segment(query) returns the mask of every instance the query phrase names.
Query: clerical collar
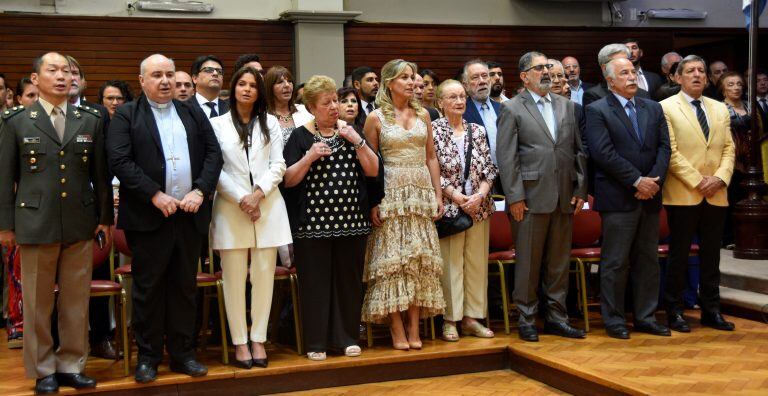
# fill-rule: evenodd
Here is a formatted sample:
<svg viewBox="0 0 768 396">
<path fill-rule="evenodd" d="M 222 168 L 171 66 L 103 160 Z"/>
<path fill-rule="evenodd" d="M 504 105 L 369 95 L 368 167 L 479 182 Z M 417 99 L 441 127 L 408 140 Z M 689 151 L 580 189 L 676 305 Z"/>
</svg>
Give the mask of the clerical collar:
<svg viewBox="0 0 768 396">
<path fill-rule="evenodd" d="M 148 98 L 147 99 L 147 100 L 149 104 L 152 108 L 161 109 L 165 109 L 169 107 L 172 103 L 172 100 L 168 102 L 164 103 L 158 103 L 153 101 Z"/>
</svg>

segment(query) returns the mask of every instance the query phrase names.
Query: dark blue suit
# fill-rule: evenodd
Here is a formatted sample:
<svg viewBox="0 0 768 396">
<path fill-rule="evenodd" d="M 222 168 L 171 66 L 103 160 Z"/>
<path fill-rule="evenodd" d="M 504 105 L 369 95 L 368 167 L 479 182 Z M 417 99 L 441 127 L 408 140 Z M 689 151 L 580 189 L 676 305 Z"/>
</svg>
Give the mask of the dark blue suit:
<svg viewBox="0 0 768 396">
<path fill-rule="evenodd" d="M 656 102 L 646 99 L 635 97 L 638 123 L 643 134 L 643 143 L 639 141 L 629 118 L 616 97 L 612 93 L 586 107 L 586 137 L 589 154 L 595 165 L 595 209 L 599 211 L 632 211 L 641 203 L 634 196 L 636 189 L 632 186 L 639 176 L 660 177 L 658 184 L 662 185 L 665 178 L 670 156 L 670 148 L 668 128 L 661 106 Z M 658 211 L 662 208 L 660 191 L 655 197 L 643 203 L 647 210 Z"/>
<path fill-rule="evenodd" d="M 467 98 L 466 109 L 463 118 L 469 123 L 474 123 L 485 127 L 483 120 L 480 115 L 475 104 L 471 98 Z M 490 100 L 493 109 L 498 119 L 500 111 L 500 103 Z"/>
<path fill-rule="evenodd" d="M 627 283 L 631 281 L 631 293 L 634 311 L 635 331 L 648 331 L 658 325 L 655 318 L 660 286 L 660 274 L 657 253 L 659 226 L 659 212 L 662 206 L 661 189 L 650 200 L 640 200 L 634 196 L 637 190 L 633 185 L 640 177 L 659 177 L 660 188 L 664 181 L 670 157 L 670 145 L 668 128 L 661 105 L 651 100 L 638 97 L 634 99 L 640 138 L 620 101 L 613 93 L 586 106 L 586 135 L 590 158 L 595 166 L 595 192 L 594 209 L 599 211 L 602 219 L 603 241 L 600 279 L 602 317 L 609 335 L 626 328 L 624 301 Z"/>
</svg>

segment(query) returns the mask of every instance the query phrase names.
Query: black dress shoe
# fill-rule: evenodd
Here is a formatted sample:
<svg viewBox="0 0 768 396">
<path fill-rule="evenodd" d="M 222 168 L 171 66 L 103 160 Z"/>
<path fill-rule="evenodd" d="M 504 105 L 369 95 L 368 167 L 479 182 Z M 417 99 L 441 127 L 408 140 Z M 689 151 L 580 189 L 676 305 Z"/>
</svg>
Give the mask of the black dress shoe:
<svg viewBox="0 0 768 396">
<path fill-rule="evenodd" d="M 587 333 L 583 330 L 572 327 L 566 323 L 545 322 L 544 326 L 544 330 L 546 333 L 568 338 L 585 338 Z"/>
<path fill-rule="evenodd" d="M 113 340 L 105 339 L 100 342 L 94 343 L 91 344 L 90 355 L 93 356 L 112 360 L 116 360 L 121 357 L 121 353 L 117 349 Z"/>
<path fill-rule="evenodd" d="M 244 360 L 240 360 L 234 359 L 233 364 L 236 367 L 244 369 L 251 369 L 253 365 L 253 361 L 252 359 Z"/>
<path fill-rule="evenodd" d="M 193 359 L 183 363 L 171 362 L 170 367 L 171 371 L 186 374 L 192 377 L 196 377 L 205 376 L 208 371 L 207 367 L 201 363 Z"/>
<path fill-rule="evenodd" d="M 262 368 L 267 368 L 268 364 L 268 358 L 266 357 L 261 359 L 253 358 L 252 360 L 253 366 L 259 367 Z"/>
<path fill-rule="evenodd" d="M 92 388 L 96 387 L 96 381 L 92 378 L 86 376 L 79 373 L 56 373 L 56 378 L 59 384 L 65 386 L 69 386 L 77 389 L 86 388 Z"/>
<path fill-rule="evenodd" d="M 59 390 L 59 385 L 55 376 L 56 375 L 52 374 L 45 377 L 36 380 L 35 393 L 38 394 L 42 394 L 57 393 Z"/>
<path fill-rule="evenodd" d="M 646 333 L 659 336 L 671 336 L 671 332 L 669 328 L 658 323 L 654 321 L 655 322 L 643 323 L 638 323 L 634 325 L 634 331 Z"/>
<path fill-rule="evenodd" d="M 609 337 L 620 339 L 630 339 L 630 333 L 626 326 L 618 324 L 620 325 L 611 325 L 606 327 L 606 332 Z"/>
<path fill-rule="evenodd" d="M 135 378 L 136 382 L 141 383 L 148 383 L 156 380 L 157 374 L 157 365 L 148 362 L 144 362 L 140 361 L 137 365 L 135 373 Z"/>
<path fill-rule="evenodd" d="M 538 342 L 539 340 L 538 334 L 535 326 L 531 325 L 521 325 L 518 330 L 519 338 L 524 341 L 533 342 Z"/>
<path fill-rule="evenodd" d="M 668 313 L 668 324 L 671 329 L 678 332 L 687 333 L 692 332 L 688 324 L 684 318 L 681 313 Z"/>
<path fill-rule="evenodd" d="M 735 329 L 735 325 L 731 322 L 726 321 L 722 315 L 719 312 L 707 313 L 702 312 L 701 319 L 701 324 L 705 326 L 711 327 L 720 330 L 728 331 L 732 331 Z"/>
</svg>

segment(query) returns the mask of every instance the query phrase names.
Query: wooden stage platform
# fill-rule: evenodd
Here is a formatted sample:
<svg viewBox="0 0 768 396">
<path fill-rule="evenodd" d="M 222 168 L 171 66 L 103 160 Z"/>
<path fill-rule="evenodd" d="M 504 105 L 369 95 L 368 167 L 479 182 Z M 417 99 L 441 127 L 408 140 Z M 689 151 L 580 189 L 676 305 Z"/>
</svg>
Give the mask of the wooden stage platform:
<svg viewBox="0 0 768 396">
<path fill-rule="evenodd" d="M 689 311 L 687 315 L 693 328 L 690 334 L 673 333 L 672 338 L 633 333 L 630 341 L 608 338 L 595 317 L 593 329 L 585 340 L 571 340 L 543 334 L 539 343 L 523 343 L 515 334 L 505 335 L 499 328 L 495 339 L 462 338 L 460 342 L 426 341 L 422 351 L 396 351 L 382 338 L 373 349 L 364 348 L 362 357 L 355 358 L 331 356 L 324 362 L 312 362 L 289 349 L 269 346 L 270 366 L 266 369 L 242 370 L 220 364 L 220 351 L 212 348 L 199 356 L 209 367 L 209 376 L 196 379 L 169 372 L 166 365 L 162 365 L 157 382 L 146 385 L 137 385 L 132 377 L 122 377 L 122 363 L 96 358 L 89 359 L 86 372 L 100 381 L 94 392 L 105 394 L 124 394 L 247 395 L 286 392 L 397 380 L 440 376 L 465 373 L 512 370 L 568 393 L 585 395 L 624 394 L 634 395 L 665 394 L 768 395 L 768 324 L 731 317 L 737 327 L 736 332 L 723 332 L 698 326 L 698 311 Z M 0 331 L 0 395 L 33 395 L 33 381 L 24 377 L 22 350 L 8 350 L 4 331 Z M 61 394 L 87 393 L 62 386 Z M 487 389 L 478 389 L 477 394 L 498 394 Z"/>
</svg>

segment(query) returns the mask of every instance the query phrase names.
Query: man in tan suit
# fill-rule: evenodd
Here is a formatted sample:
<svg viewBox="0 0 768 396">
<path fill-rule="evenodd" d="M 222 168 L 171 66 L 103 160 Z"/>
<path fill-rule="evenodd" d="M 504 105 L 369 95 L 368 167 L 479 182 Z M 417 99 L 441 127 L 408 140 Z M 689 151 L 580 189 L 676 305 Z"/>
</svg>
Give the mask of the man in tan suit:
<svg viewBox="0 0 768 396">
<path fill-rule="evenodd" d="M 727 186 L 731 179 L 734 165 L 734 145 L 731 134 L 729 113 L 725 105 L 715 100 L 702 96 L 706 83 L 706 66 L 703 58 L 690 54 L 680 62 L 676 71 L 676 78 L 681 87 L 681 92 L 661 102 L 669 128 L 671 155 L 666 181 L 662 190 L 663 202 L 668 212 L 668 221 L 671 233 L 669 258 L 665 281 L 664 302 L 667 311 L 670 328 L 680 332 L 690 332 L 690 328 L 683 317 L 682 293 L 684 288 L 690 248 L 694 235 L 699 235 L 701 324 L 718 329 L 730 331 L 734 329 L 733 323 L 725 321 L 720 312 L 719 290 L 720 276 L 719 268 L 720 250 L 728 203 Z"/>
</svg>

